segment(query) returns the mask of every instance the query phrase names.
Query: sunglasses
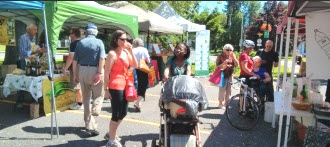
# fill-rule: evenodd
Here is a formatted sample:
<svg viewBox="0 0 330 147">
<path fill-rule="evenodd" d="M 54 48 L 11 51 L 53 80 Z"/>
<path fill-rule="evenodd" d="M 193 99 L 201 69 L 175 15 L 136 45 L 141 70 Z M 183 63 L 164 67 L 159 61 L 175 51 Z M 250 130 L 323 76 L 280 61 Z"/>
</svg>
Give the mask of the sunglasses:
<svg viewBox="0 0 330 147">
<path fill-rule="evenodd" d="M 119 40 L 124 41 L 128 41 L 128 39 L 126 38 L 118 38 Z"/>
<path fill-rule="evenodd" d="M 231 52 L 233 50 L 227 49 L 226 50 L 226 51 Z"/>
</svg>

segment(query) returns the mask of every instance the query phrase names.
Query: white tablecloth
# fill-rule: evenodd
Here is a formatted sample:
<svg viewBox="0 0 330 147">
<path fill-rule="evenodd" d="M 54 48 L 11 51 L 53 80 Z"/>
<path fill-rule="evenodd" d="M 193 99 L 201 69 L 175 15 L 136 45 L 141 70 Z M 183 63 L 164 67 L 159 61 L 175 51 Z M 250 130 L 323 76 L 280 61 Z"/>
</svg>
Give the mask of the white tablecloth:
<svg viewBox="0 0 330 147">
<path fill-rule="evenodd" d="M 48 75 L 35 77 L 31 76 L 19 75 L 7 74 L 3 85 L 3 93 L 6 98 L 11 92 L 12 91 L 16 89 L 17 90 L 22 90 L 30 92 L 33 98 L 34 98 L 37 102 L 38 98 L 42 97 L 42 82 L 44 79 L 48 79 Z M 54 78 L 58 77 L 63 76 L 63 74 L 54 74 Z"/>
</svg>

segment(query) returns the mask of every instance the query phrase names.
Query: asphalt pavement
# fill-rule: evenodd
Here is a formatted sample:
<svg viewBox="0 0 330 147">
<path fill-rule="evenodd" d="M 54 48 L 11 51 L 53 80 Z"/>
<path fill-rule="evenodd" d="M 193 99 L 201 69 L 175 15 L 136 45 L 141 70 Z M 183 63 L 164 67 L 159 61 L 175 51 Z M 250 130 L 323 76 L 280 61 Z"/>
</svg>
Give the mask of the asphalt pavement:
<svg viewBox="0 0 330 147">
<path fill-rule="evenodd" d="M 0 121 L 0 147 L 27 146 L 85 146 L 83 147 L 105 146 L 107 141 L 102 138 L 109 129 L 109 124 L 111 117 L 111 107 L 110 100 L 104 100 L 102 111 L 98 121 L 98 127 L 100 135 L 90 138 L 84 129 L 83 110 L 68 110 L 57 113 L 57 117 L 59 129 L 59 139 L 55 134 L 53 140 L 50 139 L 51 123 L 51 116 L 44 116 L 31 120 L 29 117 L 29 107 L 25 106 L 23 111 L 13 112 L 13 99 L 6 99 L 0 99 L 0 110 L 1 114 Z M 200 127 L 201 131 L 201 135 L 202 145 L 206 147 L 247 146 L 276 146 L 277 140 L 277 129 L 273 129 L 270 123 L 265 123 L 262 116 L 257 125 L 250 131 L 240 131 L 232 127 L 224 114 L 224 110 L 218 108 L 218 103 L 217 98 L 218 92 L 218 88 L 210 85 L 207 78 L 197 78 L 202 84 L 206 92 L 209 103 L 208 109 L 203 111 L 199 114 L 202 123 Z M 118 136 L 122 138 L 121 142 L 123 146 L 132 147 L 151 146 L 151 142 L 153 138 L 158 138 L 159 132 L 160 113 L 158 103 L 161 85 L 159 84 L 154 87 L 147 89 L 146 99 L 142 103 L 141 113 L 136 112 L 132 103 L 129 104 L 128 113 L 117 131 Z M 232 89 L 232 95 L 237 94 L 239 91 Z"/>
</svg>

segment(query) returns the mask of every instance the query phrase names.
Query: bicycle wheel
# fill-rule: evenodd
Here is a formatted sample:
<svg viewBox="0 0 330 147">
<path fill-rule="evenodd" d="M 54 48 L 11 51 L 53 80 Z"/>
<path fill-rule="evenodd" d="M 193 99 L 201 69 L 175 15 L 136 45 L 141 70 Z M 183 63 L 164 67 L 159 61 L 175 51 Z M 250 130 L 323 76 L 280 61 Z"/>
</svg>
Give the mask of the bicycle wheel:
<svg viewBox="0 0 330 147">
<path fill-rule="evenodd" d="M 228 120 L 231 125 L 237 129 L 242 130 L 249 130 L 253 128 L 257 123 L 260 117 L 258 105 L 256 101 L 252 98 L 248 96 L 247 99 L 247 104 L 246 111 L 244 112 L 240 111 L 240 100 L 243 100 L 243 94 L 237 94 L 231 98 L 226 107 L 226 115 Z"/>
</svg>

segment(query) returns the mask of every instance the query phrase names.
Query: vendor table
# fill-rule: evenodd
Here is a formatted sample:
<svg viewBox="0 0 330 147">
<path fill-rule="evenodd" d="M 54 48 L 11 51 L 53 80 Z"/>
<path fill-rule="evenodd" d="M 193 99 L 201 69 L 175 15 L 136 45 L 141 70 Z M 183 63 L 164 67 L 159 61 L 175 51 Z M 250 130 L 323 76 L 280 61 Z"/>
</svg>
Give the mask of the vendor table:
<svg viewBox="0 0 330 147">
<path fill-rule="evenodd" d="M 3 85 L 3 93 L 6 98 L 10 93 L 16 89 L 17 90 L 23 90 L 31 93 L 32 97 L 37 101 L 38 101 L 38 98 L 42 97 L 42 86 L 43 88 L 42 82 L 44 79 L 48 79 L 48 75 L 34 77 L 34 76 L 19 75 L 7 74 Z M 63 74 L 54 74 L 54 78 L 63 76 Z"/>
</svg>

